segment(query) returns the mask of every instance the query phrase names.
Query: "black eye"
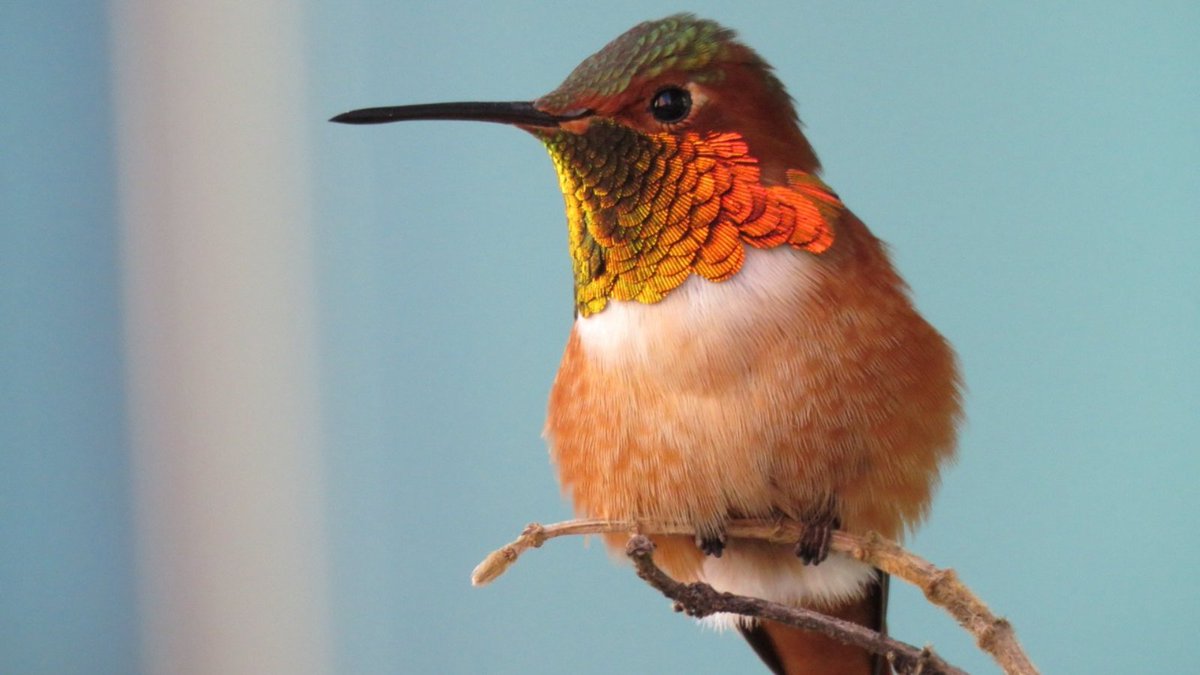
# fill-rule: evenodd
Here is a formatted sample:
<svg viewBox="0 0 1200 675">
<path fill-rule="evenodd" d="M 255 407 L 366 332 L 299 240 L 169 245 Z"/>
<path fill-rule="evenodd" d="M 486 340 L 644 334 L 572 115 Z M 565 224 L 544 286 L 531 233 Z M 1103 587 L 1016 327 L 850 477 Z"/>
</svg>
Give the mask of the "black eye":
<svg viewBox="0 0 1200 675">
<path fill-rule="evenodd" d="M 664 123 L 676 123 L 685 119 L 691 110 L 692 102 L 690 94 L 686 89 L 672 86 L 658 91 L 651 100 L 650 110 L 655 119 Z"/>
</svg>

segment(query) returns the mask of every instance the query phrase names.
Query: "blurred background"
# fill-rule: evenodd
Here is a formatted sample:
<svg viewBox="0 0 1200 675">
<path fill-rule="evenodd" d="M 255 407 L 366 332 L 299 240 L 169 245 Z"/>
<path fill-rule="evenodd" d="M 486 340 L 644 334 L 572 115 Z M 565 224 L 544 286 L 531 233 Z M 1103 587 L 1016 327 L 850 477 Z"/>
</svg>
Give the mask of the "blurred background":
<svg viewBox="0 0 1200 675">
<path fill-rule="evenodd" d="M 490 588 L 469 587 L 471 567 L 530 522 L 569 518 L 540 437 L 546 397 L 571 320 L 572 293 L 560 194 L 543 148 L 522 133 L 495 125 L 424 123 L 353 129 L 324 122 L 348 108 L 413 102 L 533 98 L 554 88 L 577 62 L 637 22 L 686 9 L 733 27 L 775 67 L 795 98 L 832 187 L 887 242 L 925 314 L 957 345 L 970 391 L 960 457 L 911 549 L 959 574 L 1015 627 L 1045 673 L 1187 672 L 1197 663 L 1200 437 L 1200 170 L 1200 6 L 1195 3 L 652 3 L 262 2 L 14 2 L 0 4 L 0 568 L 0 673 L 758 672 L 757 660 L 738 637 L 701 631 L 594 544 L 563 540 L 531 554 Z M 890 620 L 893 633 L 973 672 L 997 672 L 950 619 L 895 583 Z"/>
</svg>

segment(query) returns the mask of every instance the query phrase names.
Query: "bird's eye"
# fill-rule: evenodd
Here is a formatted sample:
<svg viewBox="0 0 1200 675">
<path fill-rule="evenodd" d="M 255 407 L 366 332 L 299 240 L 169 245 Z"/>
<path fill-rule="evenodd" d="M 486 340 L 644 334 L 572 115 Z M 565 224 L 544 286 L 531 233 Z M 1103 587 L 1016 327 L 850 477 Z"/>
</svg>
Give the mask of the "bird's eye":
<svg viewBox="0 0 1200 675">
<path fill-rule="evenodd" d="M 679 87 L 671 86 L 660 90 L 651 98 L 650 111 L 654 118 L 660 122 L 668 124 L 680 122 L 686 118 L 691 109 L 692 102 L 690 93 L 685 89 Z"/>
</svg>

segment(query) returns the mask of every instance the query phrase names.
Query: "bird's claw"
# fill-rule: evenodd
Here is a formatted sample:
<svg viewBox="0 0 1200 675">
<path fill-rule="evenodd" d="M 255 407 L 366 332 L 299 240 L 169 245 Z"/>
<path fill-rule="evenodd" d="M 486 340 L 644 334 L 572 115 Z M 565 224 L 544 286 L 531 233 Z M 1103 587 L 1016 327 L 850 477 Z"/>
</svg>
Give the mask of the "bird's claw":
<svg viewBox="0 0 1200 675">
<path fill-rule="evenodd" d="M 709 534 L 705 535 L 699 534 L 696 535 L 696 545 L 705 555 L 720 558 L 724 551 L 727 540 L 726 534 L 722 531 L 714 535 Z"/>
<path fill-rule="evenodd" d="M 805 565 L 818 565 L 826 559 L 830 551 L 831 537 L 832 531 L 839 528 L 839 521 L 835 518 L 831 518 L 805 523 L 806 527 L 795 547 L 795 553 Z"/>
</svg>

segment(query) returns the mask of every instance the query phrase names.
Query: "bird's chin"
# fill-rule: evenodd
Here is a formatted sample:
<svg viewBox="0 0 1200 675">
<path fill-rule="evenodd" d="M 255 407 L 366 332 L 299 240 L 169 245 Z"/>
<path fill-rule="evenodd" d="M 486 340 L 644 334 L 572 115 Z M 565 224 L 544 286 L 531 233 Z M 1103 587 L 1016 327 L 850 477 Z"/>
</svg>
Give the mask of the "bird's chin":
<svg viewBox="0 0 1200 675">
<path fill-rule="evenodd" d="M 579 119 L 564 121 L 560 122 L 557 126 L 551 127 L 517 124 L 518 127 L 540 139 L 552 137 L 564 132 L 579 135 L 585 134 L 590 127 L 593 117 L 588 116 Z"/>
<path fill-rule="evenodd" d="M 581 134 L 586 133 L 591 124 L 593 117 L 584 117 L 579 119 L 563 122 L 559 124 L 559 128 L 565 131 L 576 134 Z"/>
</svg>

